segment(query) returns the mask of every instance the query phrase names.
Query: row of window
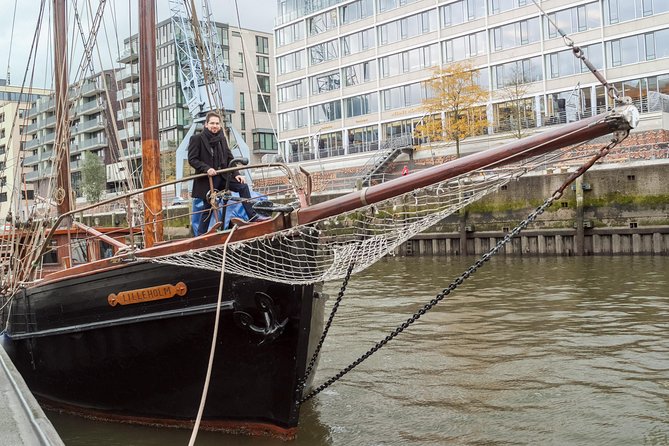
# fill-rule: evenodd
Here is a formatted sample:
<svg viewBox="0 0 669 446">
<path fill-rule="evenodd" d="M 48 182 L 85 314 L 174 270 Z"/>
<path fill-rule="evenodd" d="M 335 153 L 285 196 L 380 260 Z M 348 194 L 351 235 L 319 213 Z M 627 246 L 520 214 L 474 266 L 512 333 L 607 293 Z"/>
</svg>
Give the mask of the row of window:
<svg viewBox="0 0 669 446">
<path fill-rule="evenodd" d="M 285 74 L 306 68 L 305 56 L 310 66 L 313 66 L 374 48 L 377 44 L 376 39 L 378 32 L 378 45 L 389 44 L 435 30 L 434 23 L 435 19 L 428 11 L 379 26 L 375 34 L 375 28 L 370 28 L 339 38 L 320 43 L 304 49 L 277 58 L 279 74 Z M 445 41 L 444 61 L 454 61 L 488 53 L 488 47 L 492 53 L 535 43 L 541 40 L 541 22 L 538 16 L 489 29 L 489 32 L 481 31 Z M 557 24 L 562 32 L 569 32 L 571 25 L 579 30 L 589 29 L 600 26 L 599 11 L 596 2 L 562 11 L 553 15 L 553 23 Z M 558 30 L 547 20 L 544 25 L 546 39 L 559 36 Z"/>
<path fill-rule="evenodd" d="M 384 24 L 379 26 L 379 41 L 381 45 L 436 30 L 437 26 L 444 28 L 483 18 L 486 14 L 493 15 L 524 6 L 533 4 L 533 0 L 459 0 L 440 7 L 436 10 L 427 11 Z M 336 28 L 339 24 L 344 25 L 373 16 L 374 12 L 374 0 L 359 0 L 358 1 L 312 16 L 304 22 L 298 22 L 277 30 L 275 35 L 276 45 L 280 47 L 304 39 L 305 35 L 316 35 Z M 602 22 L 599 0 L 550 13 L 547 20 L 553 24 L 546 25 L 545 38 L 555 38 L 559 36 L 556 26 L 564 33 L 569 34 L 599 27 Z M 613 24 L 637 19 L 669 11 L 669 0 L 603 0 L 603 11 L 606 24 Z M 378 0 L 377 7 L 379 13 L 411 3 L 416 0 Z M 528 22 L 525 34 L 538 34 L 538 25 Z M 509 33 L 508 29 L 498 31 L 502 34 Z M 523 36 L 513 36 L 514 39 L 522 40 Z"/>
<path fill-rule="evenodd" d="M 307 85 L 312 96 L 346 87 L 373 81 L 379 77 L 385 78 L 422 70 L 440 65 L 440 60 L 438 43 L 385 56 L 378 59 L 357 63 L 353 65 L 312 76 L 306 80 L 302 79 L 280 85 L 277 90 L 278 102 L 282 103 L 306 97 Z M 511 84 L 522 84 L 563 77 L 585 72 L 589 70 L 580 59 L 576 58 L 570 48 L 543 56 L 545 68 L 540 55 L 491 67 L 491 83 L 493 90 Z M 604 46 L 598 43 L 581 47 L 585 55 L 595 68 L 600 69 L 604 67 L 604 47 L 608 68 L 669 57 L 669 47 L 657 43 L 669 40 L 669 28 L 663 30 L 627 37 L 606 42 Z M 470 35 L 442 42 L 442 58 L 447 62 L 463 60 L 477 54 L 479 41 L 477 33 Z M 486 89 L 489 87 L 487 69 L 482 69 L 479 76 L 479 84 Z"/>
<path fill-rule="evenodd" d="M 506 102 L 494 103 L 490 109 L 488 128 L 482 133 L 515 131 L 540 125 L 550 125 L 575 121 L 601 112 L 606 109 L 606 92 L 604 86 L 596 85 L 575 91 L 571 90 Z M 313 159 L 316 152 L 319 157 L 335 156 L 363 151 L 377 150 L 379 146 L 379 130 L 384 139 L 413 134 L 415 129 L 422 121 L 423 117 L 414 117 L 372 125 L 337 130 L 319 134 L 317 149 L 312 138 L 304 137 L 280 143 L 291 161 Z M 658 101 L 658 93 L 669 94 L 669 74 L 612 83 L 622 95 L 631 97 L 638 108 L 643 111 L 655 111 L 663 109 Z M 348 141 L 345 147 L 344 140 Z"/>
<path fill-rule="evenodd" d="M 422 81 L 382 90 L 378 93 L 368 93 L 332 101 L 279 114 L 279 130 L 284 131 L 305 127 L 310 124 L 314 125 L 337 120 L 343 117 L 349 118 L 377 112 L 381 109 L 388 110 L 419 106 L 432 95 L 429 86 Z M 645 80 L 644 92 L 640 90 L 641 86 L 638 82 L 627 81 L 620 84 L 619 92 L 636 100 L 652 91 L 669 95 L 669 75 L 662 75 Z M 530 76 L 532 72 L 532 58 L 524 61 L 519 61 L 516 69 L 529 71 Z M 584 98 L 589 102 L 590 98 Z M 529 98 L 528 103 L 533 102 Z"/>
</svg>

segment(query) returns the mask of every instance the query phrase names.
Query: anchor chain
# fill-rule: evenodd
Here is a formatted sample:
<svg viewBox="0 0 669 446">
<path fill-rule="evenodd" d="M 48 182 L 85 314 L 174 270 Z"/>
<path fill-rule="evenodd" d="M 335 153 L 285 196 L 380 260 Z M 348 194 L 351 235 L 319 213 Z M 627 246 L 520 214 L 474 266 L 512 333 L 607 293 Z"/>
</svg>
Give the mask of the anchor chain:
<svg viewBox="0 0 669 446">
<path fill-rule="evenodd" d="M 350 278 L 355 265 L 355 261 L 352 261 L 349 266 L 336 300 L 331 311 L 323 332 L 302 379 L 299 380 L 297 390 L 299 395 L 303 391 L 316 363 L 318 357 L 337 311 L 342 300 Z"/>
<path fill-rule="evenodd" d="M 491 249 L 474 262 L 470 267 L 430 301 L 384 338 L 353 362 L 297 402 L 302 404 L 325 390 L 387 344 L 434 307 L 469 278 L 516 235 L 517 235 L 563 195 L 564 190 L 579 177 L 585 173 L 594 163 L 608 154 L 612 148 L 627 137 L 628 131 L 614 132 L 614 136 L 609 144 L 603 147 L 589 160 L 581 166 L 564 181 L 562 185 L 524 220 L 511 231 Z M 343 286 L 336 306 L 342 298 L 344 288 Z M 312 359 L 311 368 L 316 359 Z M 348 282 L 348 275 L 345 281 Z"/>
</svg>

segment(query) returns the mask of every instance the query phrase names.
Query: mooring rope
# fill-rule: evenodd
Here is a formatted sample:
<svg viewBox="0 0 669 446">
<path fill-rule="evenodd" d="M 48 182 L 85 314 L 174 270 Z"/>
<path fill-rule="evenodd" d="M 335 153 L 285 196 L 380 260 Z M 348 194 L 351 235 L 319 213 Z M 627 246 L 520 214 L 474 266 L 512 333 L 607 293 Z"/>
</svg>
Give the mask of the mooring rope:
<svg viewBox="0 0 669 446">
<path fill-rule="evenodd" d="M 189 442 L 189 446 L 193 446 L 197 437 L 206 401 L 216 348 L 216 344 L 219 326 L 220 306 L 221 304 L 225 273 L 225 266 L 228 243 L 231 239 L 238 225 L 234 225 L 223 246 L 223 251 L 220 278 L 215 317 L 213 332 L 209 358 L 205 381 L 197 416 Z"/>
</svg>

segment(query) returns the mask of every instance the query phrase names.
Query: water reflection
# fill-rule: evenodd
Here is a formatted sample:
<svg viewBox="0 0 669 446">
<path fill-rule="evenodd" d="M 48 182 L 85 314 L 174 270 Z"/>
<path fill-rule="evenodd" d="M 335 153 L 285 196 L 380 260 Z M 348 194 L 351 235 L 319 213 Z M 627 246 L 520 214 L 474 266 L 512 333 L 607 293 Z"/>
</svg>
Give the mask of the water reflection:
<svg viewBox="0 0 669 446">
<path fill-rule="evenodd" d="M 491 261 L 462 286 L 390 344 L 302 408 L 299 437 L 293 445 L 463 445 L 556 444 L 669 445 L 669 259 L 665 257 L 608 257 L 525 259 L 499 257 Z M 324 348 L 315 382 L 321 383 L 357 358 L 443 289 L 471 263 L 472 259 L 390 259 L 357 276 L 351 283 Z M 67 445 L 187 445 L 189 432 L 98 423 L 49 414 Z M 197 444 L 264 445 L 285 444 L 273 440 L 200 433 Z M 328 292 L 335 297 L 340 283 L 327 284 Z"/>
</svg>

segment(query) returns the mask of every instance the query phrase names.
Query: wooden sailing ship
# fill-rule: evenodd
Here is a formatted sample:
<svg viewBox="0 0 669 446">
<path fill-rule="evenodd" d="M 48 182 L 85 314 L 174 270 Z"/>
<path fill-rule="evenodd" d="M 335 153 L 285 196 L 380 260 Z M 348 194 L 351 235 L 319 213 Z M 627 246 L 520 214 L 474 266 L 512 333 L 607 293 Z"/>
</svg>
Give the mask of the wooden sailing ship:
<svg viewBox="0 0 669 446">
<path fill-rule="evenodd" d="M 161 208 L 157 169 L 158 148 L 155 98 L 146 93 L 155 90 L 155 68 L 144 61 L 155 60 L 149 42 L 155 42 L 152 2 L 141 2 L 142 77 L 154 80 L 142 85 L 142 127 L 145 188 L 127 196 L 142 194 L 146 209 L 143 228 L 146 241 L 143 247 L 135 246 L 132 226 L 121 232 L 87 226 L 72 219 L 75 213 L 66 197 L 59 205 L 59 216 L 37 248 L 30 243 L 31 231 L 25 228 L 15 233 L 16 259 L 21 259 L 21 252 L 40 248 L 40 258 L 52 244 L 57 247 L 51 267 L 22 281 L 5 277 L 2 300 L 2 343 L 35 396 L 48 407 L 98 419 L 162 426 L 191 427 L 200 413 L 202 429 L 293 438 L 296 432 L 307 366 L 323 329 L 325 297 L 319 292 L 322 279 L 342 276 L 332 272 L 337 261 L 347 267 L 375 250 L 374 261 L 412 234 L 407 223 L 400 227 L 401 236 L 389 243 L 365 226 L 366 238 L 350 237 L 343 242 L 350 226 L 343 226 L 328 239 L 319 232 L 329 219 L 336 223 L 339 216 L 378 205 L 435 185 L 453 186 L 448 182 L 494 166 L 513 165 L 551 151 L 618 131 L 627 132 L 634 124 L 630 107 L 569 124 L 558 129 L 460 159 L 311 206 L 308 178 L 290 178 L 298 186 L 300 201 L 289 206 L 270 205 L 271 220 L 227 228 L 216 227 L 201 237 L 161 242 Z M 89 251 L 88 262 L 70 262 L 72 240 L 84 239 Z M 58 0 L 56 36 L 64 36 L 65 0 Z M 59 174 L 61 188 L 67 186 L 67 157 Z M 57 77 L 56 93 L 65 94 L 67 81 Z M 112 248 L 112 256 L 104 255 L 100 243 Z M 61 107 L 56 119 L 66 123 L 65 111 Z M 452 210 L 467 203 L 462 199 L 448 209 Z M 243 167 L 252 171 L 268 165 Z M 290 177 L 291 169 L 280 165 Z M 58 130 L 66 133 L 65 123 Z"/>
</svg>

